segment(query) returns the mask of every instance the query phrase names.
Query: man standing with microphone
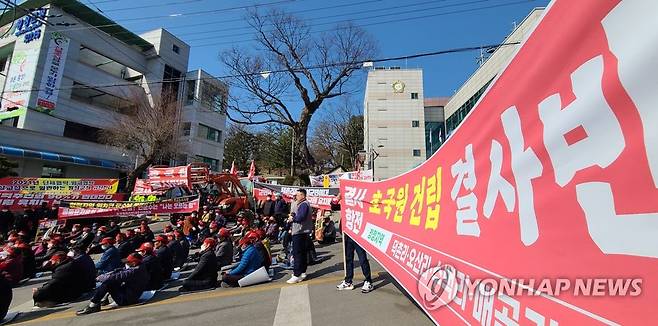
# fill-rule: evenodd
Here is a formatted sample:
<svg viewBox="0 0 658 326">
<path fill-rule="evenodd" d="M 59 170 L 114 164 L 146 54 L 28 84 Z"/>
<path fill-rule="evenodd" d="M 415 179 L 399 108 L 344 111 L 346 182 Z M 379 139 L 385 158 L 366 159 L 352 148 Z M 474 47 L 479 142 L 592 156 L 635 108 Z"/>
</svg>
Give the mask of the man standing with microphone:
<svg viewBox="0 0 658 326">
<path fill-rule="evenodd" d="M 291 205 L 292 207 L 296 206 L 296 210 L 291 212 L 288 221 L 292 223 L 291 233 L 292 235 L 292 250 L 294 263 L 293 266 L 293 275 L 286 283 L 293 284 L 301 282 L 306 278 L 307 260 L 307 250 L 308 238 L 313 231 L 314 227 L 312 216 L 312 210 L 309 203 L 306 200 L 306 190 L 301 188 L 296 191 L 296 205 Z"/>
</svg>

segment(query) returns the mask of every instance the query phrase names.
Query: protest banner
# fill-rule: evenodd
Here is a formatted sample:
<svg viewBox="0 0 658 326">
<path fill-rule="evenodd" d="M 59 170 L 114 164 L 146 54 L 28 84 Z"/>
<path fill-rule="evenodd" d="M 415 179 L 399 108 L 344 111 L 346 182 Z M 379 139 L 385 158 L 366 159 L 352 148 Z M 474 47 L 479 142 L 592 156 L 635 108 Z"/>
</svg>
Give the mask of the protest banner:
<svg viewBox="0 0 658 326">
<path fill-rule="evenodd" d="M 15 192 L 0 192 L 0 206 L 8 206 L 11 211 L 19 211 L 28 206 L 32 207 L 36 206 L 40 206 L 45 202 L 49 208 L 55 205 L 59 205 L 63 201 L 87 201 L 91 200 L 96 201 L 119 201 L 124 200 L 125 196 L 124 194 L 111 194 L 83 195 L 79 194 L 75 195 L 58 195 L 38 193 L 28 193 L 24 194 Z"/>
<path fill-rule="evenodd" d="M 324 181 L 329 177 L 329 183 L 328 187 L 333 188 L 339 187 L 340 181 L 342 179 L 367 180 L 372 180 L 372 170 L 353 171 L 340 173 L 318 175 L 316 176 L 309 176 L 310 181 L 312 187 L 324 187 Z"/>
<path fill-rule="evenodd" d="M 59 208 L 58 215 L 59 220 L 83 218 L 114 217 L 126 217 L 144 215 L 184 213 L 190 213 L 199 209 L 199 200 L 197 196 L 189 196 L 172 199 L 163 200 L 152 202 L 63 202 Z"/>
<path fill-rule="evenodd" d="M 658 164 L 658 92 L 658 76 L 652 68 L 658 64 L 658 21 L 653 17 L 658 8 L 656 1 L 557 0 L 551 3 L 544 16 L 503 71 L 497 77 L 461 125 L 426 163 L 400 176 L 376 183 L 341 180 L 343 232 L 364 247 L 402 286 L 434 322 L 444 325 L 470 324 L 487 325 L 525 325 L 658 324 L 658 315 L 652 312 L 658 299 Z"/>
<path fill-rule="evenodd" d="M 118 179 L 103 179 L 71 178 L 32 178 L 10 177 L 0 178 L 0 193 L 40 194 L 59 195 L 92 195 L 113 194 L 117 192 L 118 186 Z"/>
<path fill-rule="evenodd" d="M 331 201 L 335 199 L 339 192 L 338 188 L 301 187 L 269 184 L 267 183 L 254 182 L 253 196 L 257 200 L 265 200 L 268 195 L 275 195 L 276 193 L 280 193 L 285 201 L 289 203 L 295 198 L 295 194 L 299 188 L 304 188 L 307 192 L 307 200 L 312 207 L 323 209 L 331 209 Z"/>
<path fill-rule="evenodd" d="M 144 181 L 151 187 L 151 191 L 165 191 L 174 187 L 184 187 L 191 188 L 190 175 L 190 165 L 185 166 L 158 168 L 149 167 L 148 172 L 148 179 Z"/>
</svg>

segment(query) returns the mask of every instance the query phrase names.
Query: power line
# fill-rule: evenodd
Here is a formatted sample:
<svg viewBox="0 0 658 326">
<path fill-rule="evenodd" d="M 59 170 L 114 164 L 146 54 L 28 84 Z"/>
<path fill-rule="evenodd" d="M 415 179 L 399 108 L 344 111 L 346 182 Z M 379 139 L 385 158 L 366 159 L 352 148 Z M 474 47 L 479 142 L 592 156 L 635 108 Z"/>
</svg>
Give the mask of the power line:
<svg viewBox="0 0 658 326">
<path fill-rule="evenodd" d="M 401 60 L 455 53 L 475 51 L 484 48 L 497 48 L 507 46 L 520 44 L 520 42 L 510 42 L 467 47 L 455 48 L 449 49 L 403 56 L 374 59 L 361 60 L 352 62 L 338 62 L 304 67 L 304 69 L 313 70 L 334 67 L 360 65 L 367 62 L 375 63 Z M 57 90 L 80 89 L 86 89 L 103 88 L 127 86 L 140 86 L 134 83 L 113 83 L 115 84 L 96 85 L 72 86 L 56 88 Z M 203 80 L 226 79 L 261 75 L 263 72 L 259 71 L 245 74 L 214 76 L 192 79 L 195 80 Z M 164 80 L 147 82 L 141 84 L 159 84 L 184 81 L 186 78 L 181 77 L 168 80 Z M 278 73 L 288 73 L 287 68 L 278 70 L 268 71 L 269 74 Z M 19 90 L 13 92 L 35 92 L 43 89 Z M 302 67 L 293 67 L 292 71 L 299 72 L 303 71 Z"/>
<path fill-rule="evenodd" d="M 521 0 L 519 1 L 487 6 L 444 12 L 433 14 L 410 17 L 377 22 L 355 25 L 357 27 L 363 27 L 400 22 L 422 19 L 461 13 L 472 12 L 489 9 L 501 7 L 517 5 L 519 4 L 537 1 L 538 0 Z M 255 39 L 245 39 L 243 40 L 239 40 L 219 42 L 196 45 L 191 46 L 194 48 L 222 45 L 229 44 L 251 42 Z M 330 29 L 310 32 L 313 33 L 321 33 L 336 30 L 336 28 Z"/>
</svg>

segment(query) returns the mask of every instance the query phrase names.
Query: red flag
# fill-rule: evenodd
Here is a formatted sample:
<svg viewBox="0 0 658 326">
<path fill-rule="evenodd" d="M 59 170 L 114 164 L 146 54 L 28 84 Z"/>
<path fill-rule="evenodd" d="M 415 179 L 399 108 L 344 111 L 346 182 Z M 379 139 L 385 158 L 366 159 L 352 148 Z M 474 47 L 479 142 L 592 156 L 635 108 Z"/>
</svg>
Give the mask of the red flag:
<svg viewBox="0 0 658 326">
<path fill-rule="evenodd" d="M 235 161 L 233 161 L 231 166 L 230 173 L 234 175 L 237 175 L 237 169 L 235 165 Z"/>
<path fill-rule="evenodd" d="M 252 160 L 248 175 L 248 177 L 250 180 L 254 178 L 256 172 L 256 168 L 255 165 L 254 160 Z"/>
</svg>

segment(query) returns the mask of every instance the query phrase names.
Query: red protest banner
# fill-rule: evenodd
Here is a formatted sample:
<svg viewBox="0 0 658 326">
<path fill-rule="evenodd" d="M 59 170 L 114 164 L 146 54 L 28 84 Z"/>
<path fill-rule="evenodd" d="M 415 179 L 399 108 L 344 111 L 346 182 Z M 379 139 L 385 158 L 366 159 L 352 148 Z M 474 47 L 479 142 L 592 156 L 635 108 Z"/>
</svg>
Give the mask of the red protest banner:
<svg viewBox="0 0 658 326">
<path fill-rule="evenodd" d="M 658 21 L 653 17 L 658 7 L 658 1 L 555 0 L 504 71 L 496 79 L 460 127 L 433 157 L 422 165 L 398 177 L 375 183 L 341 180 L 343 231 L 353 238 L 390 272 L 435 322 L 443 324 L 520 325 L 658 324 L 658 314 L 652 313 L 658 298 L 658 155 L 658 139 L 655 129 L 658 119 L 658 75 L 650 67 L 658 65 Z"/>
<path fill-rule="evenodd" d="M 171 188 L 179 186 L 190 187 L 190 165 L 183 166 L 160 168 L 154 168 L 150 167 L 148 170 L 148 180 L 146 180 L 152 191 L 158 191 L 167 190 Z"/>
<path fill-rule="evenodd" d="M 126 217 L 144 215 L 181 213 L 190 213 L 199 209 L 199 199 L 194 195 L 189 197 L 178 198 L 171 200 L 165 200 L 154 202 L 79 202 L 63 203 L 63 206 L 59 207 L 58 216 L 59 220 L 83 218 L 112 217 Z"/>
<path fill-rule="evenodd" d="M 295 194 L 300 187 L 270 184 L 257 182 L 254 182 L 253 195 L 256 200 L 266 200 L 267 196 L 269 195 L 273 196 L 278 193 L 282 195 L 282 199 L 289 203 L 295 199 Z M 336 199 L 339 188 L 302 187 L 307 191 L 307 200 L 312 207 L 327 210 L 331 209 L 331 201 Z"/>
<path fill-rule="evenodd" d="M 10 193 L 31 194 L 35 193 L 57 195 L 75 195 L 79 194 L 86 195 L 93 195 L 112 194 L 116 193 L 118 186 L 118 179 L 113 179 L 57 178 L 32 178 L 10 177 L 0 178 L 0 193 Z"/>
<path fill-rule="evenodd" d="M 20 193 L 2 192 L 0 195 L 0 206 L 8 206 L 10 210 L 15 211 L 21 210 L 26 206 L 40 206 L 44 203 L 47 203 L 48 207 L 55 205 L 59 205 L 62 201 L 119 201 L 124 200 L 125 196 L 124 194 L 108 194 L 86 195 L 58 195 L 38 193 L 28 193 L 24 194 Z"/>
</svg>

